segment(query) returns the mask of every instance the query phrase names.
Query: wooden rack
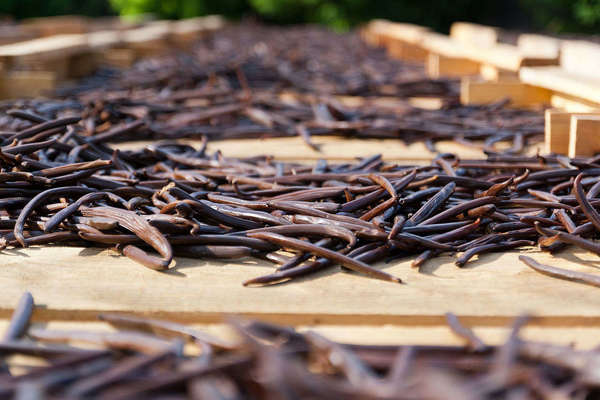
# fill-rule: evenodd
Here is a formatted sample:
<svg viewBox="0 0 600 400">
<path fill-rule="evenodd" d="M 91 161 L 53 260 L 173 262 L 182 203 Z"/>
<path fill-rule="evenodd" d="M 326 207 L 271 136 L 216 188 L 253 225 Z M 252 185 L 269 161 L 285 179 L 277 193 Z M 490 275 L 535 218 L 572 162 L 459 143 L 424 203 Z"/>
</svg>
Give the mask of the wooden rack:
<svg viewBox="0 0 600 400">
<path fill-rule="evenodd" d="M 92 24 L 93 20 L 77 18 L 70 16 L 28 21 L 23 26 L 28 32 L 34 32 L 41 37 L 10 44 L 0 45 L 0 98 L 29 97 L 39 96 L 56 87 L 58 82 L 89 75 L 101 64 L 120 67 L 127 67 L 140 58 L 158 55 L 168 51 L 172 46 L 187 47 L 194 40 L 201 36 L 218 30 L 224 25 L 224 20 L 216 15 L 179 21 L 158 21 L 148 22 L 141 26 L 118 22 L 113 19 L 104 21 L 100 24 Z M 86 31 L 88 24 L 93 27 L 109 27 L 114 29 Z M 57 32 L 79 32 L 77 33 L 57 33 Z"/>
<path fill-rule="evenodd" d="M 515 45 L 499 43 L 500 32 L 497 28 L 462 22 L 453 23 L 449 35 L 438 34 L 422 27 L 378 20 L 366 26 L 362 36 L 374 45 L 385 46 L 391 55 L 409 61 L 423 61 L 431 78 L 461 77 L 461 102 L 465 104 L 475 104 L 496 102 L 509 97 L 513 106 L 523 107 L 547 105 L 554 107 L 546 116 L 546 151 L 573 156 L 582 156 L 600 152 L 600 143 L 595 139 L 600 133 L 596 119 L 600 112 L 600 79 L 597 74 L 600 67 L 600 45 L 583 41 L 566 41 L 544 35 L 532 34 L 520 34 Z M 406 52 L 395 50 L 408 48 L 411 54 L 419 54 L 419 58 L 406 56 Z"/>
</svg>

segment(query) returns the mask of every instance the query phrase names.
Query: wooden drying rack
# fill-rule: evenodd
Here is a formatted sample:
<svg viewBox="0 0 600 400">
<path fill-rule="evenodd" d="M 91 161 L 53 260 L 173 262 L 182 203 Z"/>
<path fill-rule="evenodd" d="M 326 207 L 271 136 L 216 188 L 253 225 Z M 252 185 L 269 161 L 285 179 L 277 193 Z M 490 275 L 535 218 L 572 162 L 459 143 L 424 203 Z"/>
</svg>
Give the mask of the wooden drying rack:
<svg viewBox="0 0 600 400">
<path fill-rule="evenodd" d="M 596 76 L 600 63 L 600 45 L 584 41 L 562 40 L 542 35 L 524 34 L 519 36 L 516 45 L 499 43 L 499 30 L 493 27 L 461 22 L 453 23 L 449 35 L 443 35 L 415 25 L 378 20 L 368 24 L 362 31 L 363 38 L 371 44 L 385 47 L 391 56 L 414 62 L 422 62 L 431 78 L 452 77 L 461 77 L 461 101 L 465 104 L 491 103 L 509 97 L 512 105 L 520 107 L 550 105 L 554 108 L 546 112 L 546 152 L 576 156 L 589 156 L 600 152 L 600 79 Z"/>
<path fill-rule="evenodd" d="M 165 273 L 149 270 L 109 250 L 90 248 L 50 246 L 3 250 L 0 277 L 0 318 L 8 318 L 22 291 L 30 290 L 39 306 L 34 315 L 35 324 L 48 324 L 50 328 L 110 328 L 96 319 L 97 313 L 106 311 L 135 313 L 190 323 L 212 332 L 222 332 L 221 318 L 225 314 L 238 314 L 319 331 L 334 339 L 348 342 L 379 343 L 457 344 L 461 342 L 447 329 L 444 319 L 445 312 L 454 312 L 479 335 L 490 343 L 502 343 L 507 332 L 504 327 L 517 316 L 526 311 L 539 316 L 524 332 L 525 337 L 591 348 L 598 344 L 600 326 L 598 289 L 547 277 L 533 271 L 519 262 L 515 251 L 482 255 L 463 269 L 454 266 L 454 257 L 444 256 L 427 262 L 420 274 L 410 267 L 410 258 L 379 266 L 404 279 L 406 284 L 400 285 L 365 278 L 357 275 L 324 272 L 291 283 L 262 288 L 245 288 L 242 281 L 270 272 L 272 266 L 257 260 L 230 262 L 177 258 L 174 268 Z M 209 151 L 221 149 L 226 156 L 241 157 L 269 154 L 286 161 L 311 162 L 322 157 L 342 161 L 380 152 L 386 160 L 404 164 L 428 164 L 434 156 L 420 142 L 407 146 L 395 140 L 360 140 L 331 137 L 315 137 L 314 141 L 321 145 L 321 153 L 310 149 L 298 137 L 287 138 L 235 140 L 209 143 Z M 568 249 L 553 257 L 532 248 L 524 250 L 541 262 L 594 273 L 600 265 L 596 256 L 578 249 Z M 449 142 L 436 143 L 440 151 L 453 152 L 463 159 L 483 157 L 481 151 Z M 427 51 L 426 60 L 438 57 L 437 73 L 443 75 L 453 63 L 455 69 L 462 62 L 460 54 L 434 56 Z M 399 54 L 409 54 L 416 59 L 421 56 L 417 39 L 399 45 Z M 382 44 L 381 37 L 366 30 L 364 38 Z M 124 149 L 146 145 L 142 143 L 123 143 L 118 146 Z M 481 69 L 480 62 L 469 59 L 471 66 L 477 64 L 477 74 Z M 417 38 L 424 29 L 413 29 Z M 491 80 L 483 83 L 492 84 L 506 82 Z M 537 149 L 528 149 L 534 155 Z"/>
</svg>

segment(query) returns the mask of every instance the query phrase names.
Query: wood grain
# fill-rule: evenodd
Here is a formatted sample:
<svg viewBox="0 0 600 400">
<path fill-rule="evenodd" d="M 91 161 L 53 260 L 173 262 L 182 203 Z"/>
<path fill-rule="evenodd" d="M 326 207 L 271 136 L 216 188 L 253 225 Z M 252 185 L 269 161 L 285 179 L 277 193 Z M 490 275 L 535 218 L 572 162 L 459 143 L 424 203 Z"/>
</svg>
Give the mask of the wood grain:
<svg viewBox="0 0 600 400">
<path fill-rule="evenodd" d="M 570 119 L 569 144 L 568 151 L 569 157 L 586 156 L 590 157 L 600 152 L 600 115 L 572 115 Z"/>
<path fill-rule="evenodd" d="M 600 104 L 600 80 L 597 76 L 591 77 L 574 73 L 557 66 L 547 66 L 543 67 L 525 67 L 520 70 L 519 75 L 522 82 L 542 88 L 580 98 L 584 100 Z"/>
<path fill-rule="evenodd" d="M 470 323 L 487 326 L 504 326 L 515 316 L 527 311 L 539 316 L 541 325 L 563 326 L 567 323 L 600 327 L 597 311 L 600 306 L 600 291 L 596 288 L 551 278 L 531 270 L 517 260 L 518 251 L 485 255 L 462 269 L 455 267 L 451 256 L 440 257 L 428 263 L 421 273 L 409 267 L 411 258 L 379 267 L 402 278 L 407 284 L 401 285 L 366 278 L 355 274 L 326 272 L 293 283 L 264 288 L 248 288 L 241 286 L 242 281 L 273 271 L 270 264 L 252 259 L 234 263 L 179 258 L 169 273 L 160 273 L 143 267 L 109 250 L 72 247 L 27 248 L 2 251 L 2 271 L 0 275 L 0 317 L 7 317 L 21 293 L 28 289 L 43 308 L 36 312 L 36 318 L 44 320 L 58 319 L 89 320 L 104 311 L 127 311 L 198 323 L 219 323 L 222 314 L 242 314 L 290 324 L 377 325 L 383 324 L 406 325 L 440 325 L 444 323 L 444 312 L 452 311 Z M 556 257 L 530 250 L 528 254 L 540 262 L 597 274 L 600 263 L 597 257 L 585 252 L 568 250 Z"/>
</svg>

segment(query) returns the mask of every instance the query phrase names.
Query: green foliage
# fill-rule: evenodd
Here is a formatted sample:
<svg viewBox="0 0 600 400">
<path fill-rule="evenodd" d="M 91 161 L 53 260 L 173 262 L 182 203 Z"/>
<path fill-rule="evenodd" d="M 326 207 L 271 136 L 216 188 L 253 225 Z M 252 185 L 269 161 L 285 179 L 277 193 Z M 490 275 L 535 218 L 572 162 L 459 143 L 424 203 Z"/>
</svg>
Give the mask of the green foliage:
<svg viewBox="0 0 600 400">
<path fill-rule="evenodd" d="M 600 26 L 600 0 L 521 0 L 522 5 L 525 10 L 529 10 L 531 16 L 535 27 L 550 32 L 563 33 L 568 32 L 597 33 Z"/>
<path fill-rule="evenodd" d="M 500 1 L 464 0 L 443 1 L 435 0 L 0 0 L 0 14 L 10 15 L 17 19 L 40 16 L 68 14 L 79 14 L 95 16 L 115 14 L 128 15 L 151 13 L 160 18 L 183 18 L 208 14 L 219 14 L 232 18 L 236 18 L 248 15 L 273 23 L 321 23 L 339 30 L 345 30 L 362 22 L 375 18 L 380 18 L 417 23 L 442 31 L 447 30 L 451 23 L 458 20 L 463 20 L 514 28 L 530 28 L 552 32 L 573 32 L 596 33 L 600 27 L 600 0 L 504 0 Z"/>
<path fill-rule="evenodd" d="M 8 15 L 16 19 L 35 17 L 60 15 L 71 14 L 76 14 L 92 16 L 97 16 L 114 15 L 115 11 L 110 6 L 107 0 L 0 0 L 0 15 Z"/>
</svg>

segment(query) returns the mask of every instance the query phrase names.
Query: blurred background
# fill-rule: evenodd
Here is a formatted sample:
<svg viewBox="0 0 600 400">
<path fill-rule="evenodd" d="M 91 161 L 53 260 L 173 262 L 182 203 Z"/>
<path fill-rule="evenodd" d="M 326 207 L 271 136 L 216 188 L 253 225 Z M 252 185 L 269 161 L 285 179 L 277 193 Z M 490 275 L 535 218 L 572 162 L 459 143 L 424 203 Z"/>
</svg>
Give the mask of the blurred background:
<svg viewBox="0 0 600 400">
<path fill-rule="evenodd" d="M 600 0 L 498 0 L 494 1 L 468 0 L 441 1 L 435 0 L 261 0 L 52 0 L 0 0 L 0 16 L 11 19 L 21 19 L 33 17 L 75 14 L 93 16 L 154 14 L 157 18 L 184 18 L 208 14 L 219 14 L 232 18 L 253 17 L 265 22 L 286 24 L 301 23 L 318 23 L 327 25 L 337 30 L 347 30 L 360 23 L 375 18 L 412 22 L 430 27 L 442 32 L 447 31 L 451 23 L 458 20 L 475 22 L 513 29 L 554 33 L 597 33 L 600 27 Z"/>
</svg>

